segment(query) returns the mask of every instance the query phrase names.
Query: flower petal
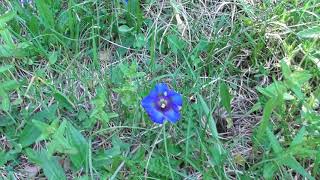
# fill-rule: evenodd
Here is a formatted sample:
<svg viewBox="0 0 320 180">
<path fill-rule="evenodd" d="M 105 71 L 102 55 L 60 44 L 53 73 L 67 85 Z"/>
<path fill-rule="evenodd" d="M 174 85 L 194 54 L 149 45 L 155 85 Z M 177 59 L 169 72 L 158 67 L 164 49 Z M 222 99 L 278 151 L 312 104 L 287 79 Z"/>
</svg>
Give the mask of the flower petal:
<svg viewBox="0 0 320 180">
<path fill-rule="evenodd" d="M 171 108 L 172 109 L 167 110 L 169 111 L 164 112 L 164 114 L 167 120 L 173 123 L 177 122 L 180 118 L 180 114 L 179 111 L 175 111 L 175 110 Z"/>
<path fill-rule="evenodd" d="M 158 95 L 165 93 L 163 92 L 168 92 L 169 90 L 168 86 L 166 85 L 168 84 L 163 83 L 159 83 L 155 86 L 156 92 L 157 90 Z"/>
<path fill-rule="evenodd" d="M 168 96 L 171 101 L 171 103 L 176 104 L 174 105 L 179 106 L 181 107 L 183 103 L 183 101 L 182 96 L 178 93 L 175 92 L 171 90 L 168 92 Z"/>
<path fill-rule="evenodd" d="M 146 111 L 151 120 L 156 123 L 162 124 L 165 119 L 164 115 L 159 110 L 158 112 L 155 108 L 149 107 L 150 108 L 145 108 Z"/>
<path fill-rule="evenodd" d="M 147 108 L 153 108 L 155 105 L 156 99 L 157 101 L 156 97 L 150 96 L 151 95 L 147 96 L 141 101 L 141 103 L 142 107 L 146 109 Z"/>
</svg>

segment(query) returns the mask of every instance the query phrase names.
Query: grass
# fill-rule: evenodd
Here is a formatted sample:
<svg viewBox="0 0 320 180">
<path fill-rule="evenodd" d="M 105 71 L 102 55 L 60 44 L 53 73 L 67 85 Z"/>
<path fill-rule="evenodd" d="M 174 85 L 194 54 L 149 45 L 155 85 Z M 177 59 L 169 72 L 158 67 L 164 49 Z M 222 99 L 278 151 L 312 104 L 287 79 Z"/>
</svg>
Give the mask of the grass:
<svg viewBox="0 0 320 180">
<path fill-rule="evenodd" d="M 148 1 L 129 0 L 128 5 L 119 0 L 110 1 L 94 0 L 80 1 L 38 0 L 22 5 L 17 1 L 4 0 L 0 6 L 0 178 L 6 179 L 211 179 L 320 179 L 320 90 L 319 86 L 320 78 L 320 4 L 319 0 L 293 1 L 249 1 L 245 0 L 225 1 Z M 164 82 L 183 95 L 182 118 L 176 124 L 166 123 L 162 125 L 154 124 L 140 105 L 141 101 L 158 82 Z"/>
</svg>

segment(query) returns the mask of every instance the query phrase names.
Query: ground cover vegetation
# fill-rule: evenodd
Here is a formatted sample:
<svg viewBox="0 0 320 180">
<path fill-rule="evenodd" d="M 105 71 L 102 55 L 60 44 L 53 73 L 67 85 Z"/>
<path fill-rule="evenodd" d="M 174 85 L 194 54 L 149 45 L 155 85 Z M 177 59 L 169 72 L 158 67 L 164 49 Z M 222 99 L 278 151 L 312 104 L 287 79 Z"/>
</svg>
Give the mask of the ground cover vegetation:
<svg viewBox="0 0 320 180">
<path fill-rule="evenodd" d="M 0 0 L 0 178 L 9 179 L 151 179 L 320 179 L 320 86 L 320 0 L 232 0 L 228 1 L 200 0 L 83 0 Z"/>
</svg>

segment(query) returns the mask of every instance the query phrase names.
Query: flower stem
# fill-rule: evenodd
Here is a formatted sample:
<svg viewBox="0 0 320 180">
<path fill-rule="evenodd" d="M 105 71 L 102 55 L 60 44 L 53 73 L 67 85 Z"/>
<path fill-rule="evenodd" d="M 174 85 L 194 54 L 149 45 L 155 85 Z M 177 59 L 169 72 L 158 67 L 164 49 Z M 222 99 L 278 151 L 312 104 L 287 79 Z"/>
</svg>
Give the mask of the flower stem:
<svg viewBox="0 0 320 180">
<path fill-rule="evenodd" d="M 167 147 L 167 141 L 166 137 L 167 139 L 166 133 L 166 129 L 165 127 L 167 123 L 167 121 L 165 121 L 163 125 L 163 133 L 164 143 L 166 155 L 168 166 L 170 171 L 171 179 L 174 180 L 174 176 L 172 170 L 171 163 L 170 165 L 170 160 Z"/>
</svg>

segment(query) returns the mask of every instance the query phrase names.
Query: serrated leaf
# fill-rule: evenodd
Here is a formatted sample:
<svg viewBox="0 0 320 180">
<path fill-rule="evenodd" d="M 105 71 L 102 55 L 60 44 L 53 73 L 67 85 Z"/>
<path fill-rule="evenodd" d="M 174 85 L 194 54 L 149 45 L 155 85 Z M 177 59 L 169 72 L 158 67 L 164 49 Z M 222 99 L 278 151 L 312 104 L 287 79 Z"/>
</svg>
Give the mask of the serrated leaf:
<svg viewBox="0 0 320 180">
<path fill-rule="evenodd" d="M 27 149 L 26 152 L 27 155 L 29 159 L 30 160 L 38 165 L 42 168 L 45 175 L 49 180 L 58 180 L 56 179 L 62 180 L 66 180 L 66 176 L 63 169 L 59 163 L 58 159 L 55 157 L 49 155 L 43 150 L 39 152 L 37 152 L 31 149 Z"/>
<path fill-rule="evenodd" d="M 316 27 L 312 27 L 301 31 L 296 34 L 301 38 L 304 38 L 311 39 L 309 38 L 318 39 L 320 38 L 320 26 L 314 26 Z"/>
</svg>

